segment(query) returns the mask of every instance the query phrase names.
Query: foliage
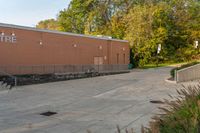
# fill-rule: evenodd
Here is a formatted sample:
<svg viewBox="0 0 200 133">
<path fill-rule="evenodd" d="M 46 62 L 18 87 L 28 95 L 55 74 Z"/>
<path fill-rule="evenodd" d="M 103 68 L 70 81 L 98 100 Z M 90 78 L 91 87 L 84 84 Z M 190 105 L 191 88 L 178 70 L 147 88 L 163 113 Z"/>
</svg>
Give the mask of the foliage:
<svg viewBox="0 0 200 133">
<path fill-rule="evenodd" d="M 36 28 L 44 29 L 55 30 L 60 30 L 58 23 L 55 19 L 46 19 L 48 20 L 40 21 L 36 26 Z"/>
<path fill-rule="evenodd" d="M 96 3 L 95 0 L 86 0 L 88 1 L 82 0 L 72 0 L 68 8 L 61 11 L 60 12 L 58 16 L 58 22 L 60 26 L 62 31 L 72 32 L 75 33 L 79 33 L 83 34 L 85 29 L 85 24 L 90 11 L 93 10 L 93 7 L 95 4 Z"/>
<path fill-rule="evenodd" d="M 171 75 L 174 79 L 175 75 L 175 71 L 183 69 L 194 65 L 199 64 L 199 62 L 195 61 L 193 62 L 189 62 L 191 63 L 184 64 L 179 67 L 173 68 L 170 72 Z"/>
<path fill-rule="evenodd" d="M 166 39 L 167 35 L 167 30 L 163 27 L 162 26 L 161 21 L 165 21 L 164 17 L 160 15 L 163 12 L 168 9 L 162 4 L 158 5 L 154 5 L 151 3 L 147 3 L 149 4 L 142 5 L 138 5 L 131 9 L 129 13 L 126 17 L 125 19 L 129 28 L 126 31 L 126 39 L 130 41 L 130 44 L 133 48 L 133 52 L 135 55 L 135 60 L 139 62 L 139 66 L 143 66 L 151 61 L 155 62 L 155 58 L 157 55 L 157 48 L 158 44 L 161 44 Z M 156 17 L 160 19 L 157 22 L 153 20 Z"/>
<path fill-rule="evenodd" d="M 125 39 L 129 41 L 134 55 L 133 56 L 136 65 L 143 66 L 150 63 L 162 63 L 172 61 L 176 62 L 187 61 L 199 58 L 199 48 L 194 49 L 194 40 L 200 41 L 200 0 L 105 0 L 107 1 L 100 0 L 72 0 L 69 6 L 63 10 L 59 12 L 58 16 L 56 20 L 45 20 L 40 22 L 37 26 L 38 28 L 53 29 L 69 32 L 84 34 L 110 36 L 119 39 Z M 157 54 L 157 48 L 160 43 L 162 47 L 161 53 Z"/>
</svg>

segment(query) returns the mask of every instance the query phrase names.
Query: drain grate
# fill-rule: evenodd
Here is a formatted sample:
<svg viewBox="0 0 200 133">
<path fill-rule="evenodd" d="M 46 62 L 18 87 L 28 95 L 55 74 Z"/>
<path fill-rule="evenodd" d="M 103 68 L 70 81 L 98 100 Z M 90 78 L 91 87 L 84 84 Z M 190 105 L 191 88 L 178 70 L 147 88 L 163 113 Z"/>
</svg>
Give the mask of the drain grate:
<svg viewBox="0 0 200 133">
<path fill-rule="evenodd" d="M 46 116 L 51 116 L 57 114 L 57 112 L 47 111 L 48 112 L 44 112 L 39 115 Z"/>
<path fill-rule="evenodd" d="M 150 100 L 150 103 L 159 104 L 163 104 L 164 102 L 157 100 Z"/>
</svg>

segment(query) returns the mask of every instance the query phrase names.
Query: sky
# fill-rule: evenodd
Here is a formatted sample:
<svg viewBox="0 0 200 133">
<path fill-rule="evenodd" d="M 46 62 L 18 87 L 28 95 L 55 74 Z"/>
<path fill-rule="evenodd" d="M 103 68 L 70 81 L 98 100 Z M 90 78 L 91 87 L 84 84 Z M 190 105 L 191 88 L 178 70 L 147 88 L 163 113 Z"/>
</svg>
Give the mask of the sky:
<svg viewBox="0 0 200 133">
<path fill-rule="evenodd" d="M 68 7 L 68 5 L 71 0 L 0 0 L 0 10 L 1 8 L 0 15 L 0 23 L 5 23 L 19 25 L 26 26 L 35 27 L 38 22 L 45 19 L 56 18 L 56 17 L 61 9 L 62 11 L 63 9 Z"/>
</svg>

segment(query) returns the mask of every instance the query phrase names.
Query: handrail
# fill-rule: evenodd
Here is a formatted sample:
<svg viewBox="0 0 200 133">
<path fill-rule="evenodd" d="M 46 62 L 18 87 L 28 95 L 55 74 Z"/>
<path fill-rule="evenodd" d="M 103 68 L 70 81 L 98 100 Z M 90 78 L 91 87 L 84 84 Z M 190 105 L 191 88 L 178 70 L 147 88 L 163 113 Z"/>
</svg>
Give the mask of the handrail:
<svg viewBox="0 0 200 133">
<path fill-rule="evenodd" d="M 34 78 L 34 75 L 42 75 L 49 74 L 60 75 L 68 73 L 72 74 L 77 73 L 92 74 L 96 73 L 99 74 L 111 72 L 112 73 L 128 71 L 128 65 L 126 64 L 109 64 L 97 65 L 92 64 L 88 64 L 84 65 L 39 65 L 21 66 L 23 65 L 17 66 L 12 65 L 8 66 L 0 66 L 0 74 L 6 75 L 12 78 L 12 83 L 14 78 L 14 83 L 16 87 L 19 83 L 20 85 L 20 78 L 18 78 L 14 75 L 33 75 Z"/>
<path fill-rule="evenodd" d="M 14 85 L 17 86 L 17 77 L 10 74 L 6 72 L 0 70 L 0 74 L 1 73 L 5 75 L 9 76 L 9 77 L 14 79 Z"/>
</svg>

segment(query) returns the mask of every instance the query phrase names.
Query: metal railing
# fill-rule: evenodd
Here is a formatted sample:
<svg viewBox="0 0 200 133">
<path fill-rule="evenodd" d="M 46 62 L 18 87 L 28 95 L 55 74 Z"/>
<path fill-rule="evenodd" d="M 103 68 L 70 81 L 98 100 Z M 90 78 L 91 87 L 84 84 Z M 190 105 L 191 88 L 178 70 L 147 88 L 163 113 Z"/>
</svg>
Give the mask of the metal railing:
<svg viewBox="0 0 200 133">
<path fill-rule="evenodd" d="M 96 72 L 100 73 L 105 72 L 114 72 L 127 71 L 128 69 L 128 65 L 124 64 L 120 65 L 118 64 L 116 65 L 43 65 L 25 66 L 0 66 L 0 70 L 11 75 L 18 75 L 35 74 L 47 74 L 64 73 L 77 73 L 92 72 Z"/>
<path fill-rule="evenodd" d="M 192 66 L 179 70 L 178 69 L 175 73 L 175 79 L 177 83 L 179 82 L 183 82 L 188 81 L 200 79 L 200 64 L 199 64 Z"/>
<path fill-rule="evenodd" d="M 0 75 L 2 75 L 6 76 L 10 78 L 14 81 L 14 86 L 17 86 L 17 77 L 12 75 L 13 74 L 11 74 L 0 69 Z"/>
</svg>

